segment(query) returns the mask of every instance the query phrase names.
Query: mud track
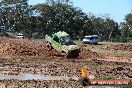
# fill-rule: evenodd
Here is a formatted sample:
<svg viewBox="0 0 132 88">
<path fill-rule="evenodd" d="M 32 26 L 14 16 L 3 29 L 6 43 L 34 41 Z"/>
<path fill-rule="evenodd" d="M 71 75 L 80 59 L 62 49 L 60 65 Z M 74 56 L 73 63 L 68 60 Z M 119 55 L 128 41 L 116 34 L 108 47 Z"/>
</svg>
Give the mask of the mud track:
<svg viewBox="0 0 132 88">
<path fill-rule="evenodd" d="M 0 59 L 0 73 L 6 75 L 11 75 L 16 76 L 21 73 L 36 74 L 54 76 L 79 77 L 79 78 L 81 77 L 81 73 L 80 68 L 82 66 L 87 70 L 94 73 L 96 79 L 128 79 L 132 80 L 132 70 L 131 68 L 132 64 L 115 62 L 109 62 L 97 60 L 90 60 L 92 61 L 86 60 L 70 60 L 64 59 L 66 60 L 54 59 L 55 60 L 51 59 L 52 60 L 41 58 L 26 58 L 22 57 L 20 58 L 16 58 L 8 59 L 8 60 L 5 58 Z M 84 88 L 79 84 L 78 80 L 68 79 L 70 80 L 60 80 L 62 81 L 56 80 L 34 80 L 14 80 L 10 79 L 12 80 L 2 80 L 0 81 L 0 85 L 4 87 L 3 88 L 9 87 L 18 88 L 16 87 L 22 88 L 27 87 L 32 88 L 36 88 L 37 86 L 40 88 L 45 88 L 43 87 L 49 88 L 53 88 L 53 86 L 59 88 L 57 87 L 65 88 L 69 87 L 74 88 Z M 99 88 L 101 88 L 100 86 Z"/>
<path fill-rule="evenodd" d="M 85 66 L 86 68 L 86 70 L 93 72 L 96 74 L 96 78 L 99 78 L 105 76 L 110 76 L 115 78 L 128 79 L 132 79 L 132 70 L 131 68 L 132 64 L 116 62 L 109 62 L 97 60 L 89 60 L 91 61 L 83 60 L 62 60 L 58 59 L 50 60 L 46 59 L 42 61 L 43 58 L 40 59 L 36 58 L 30 58 L 26 59 L 22 58 L 16 58 L 12 60 L 10 60 L 4 59 L 0 60 L 0 72 L 1 74 L 10 75 L 18 75 L 20 73 L 38 74 L 44 75 L 59 76 L 77 77 L 81 77 L 81 72 L 80 70 L 81 66 Z M 21 60 L 18 60 L 19 59 Z M 30 62 L 31 61 L 33 62 Z"/>
<path fill-rule="evenodd" d="M 54 50 L 52 51 L 47 51 L 46 45 L 44 41 L 39 41 L 23 39 L 10 39 L 4 38 L 0 40 L 0 56 L 1 54 L 0 63 L 0 74 L 7 75 L 17 75 L 21 73 L 32 74 L 36 74 L 54 76 L 61 76 L 76 77 L 80 78 L 81 77 L 81 73 L 80 69 L 82 66 L 87 70 L 94 73 L 95 75 L 95 79 L 128 79 L 132 80 L 132 67 L 131 58 L 128 58 L 124 59 L 123 57 L 116 57 L 118 58 L 112 57 L 104 57 L 103 55 L 99 55 L 98 53 L 85 49 L 85 47 L 81 47 L 81 52 L 78 58 L 74 58 L 70 59 L 66 58 L 58 52 Z M 37 80 L 29 80 L 25 81 L 17 80 L 4 80 L 0 81 L 0 85 L 4 86 L 3 87 L 3 88 L 10 87 L 14 87 L 18 88 L 19 87 L 23 88 L 27 87 L 32 88 L 36 88 L 37 86 L 40 88 L 45 88 L 43 87 L 50 88 L 59 88 L 57 87 L 64 88 L 82 88 L 82 86 L 77 81 L 70 79 L 72 80 L 52 81 L 54 80 L 49 81 Z"/>
<path fill-rule="evenodd" d="M 12 39 L 4 38 L 0 40 L 0 52 L 2 55 L 19 56 L 41 56 L 46 58 L 46 57 L 54 59 L 54 58 L 58 58 L 63 59 L 65 58 L 65 56 L 53 49 L 52 51 L 48 51 L 48 49 L 47 49 L 45 41 L 37 41 L 33 40 L 21 39 Z M 81 52 L 78 58 L 79 59 L 94 58 L 101 58 L 101 56 L 96 53 L 89 50 L 86 50 L 83 46 L 81 49 Z"/>
<path fill-rule="evenodd" d="M 52 51 L 48 51 L 47 46 L 46 48 L 46 44 L 44 40 L 42 41 L 29 40 L 25 39 L 14 39 L 2 38 L 0 41 L 0 53 L 5 56 L 11 57 L 14 56 L 27 56 L 38 57 L 42 57 L 52 59 L 68 59 L 64 56 L 66 55 L 62 55 L 59 51 L 58 53 L 57 51 L 53 49 Z M 87 49 L 84 48 L 87 46 L 82 46 L 81 49 L 81 53 L 80 53 L 78 58 L 71 58 L 74 59 L 95 59 L 107 61 L 122 62 L 132 63 L 132 58 L 126 57 L 104 57 L 104 56 L 99 54 L 95 52 L 93 52 Z M 131 49 L 131 45 L 126 46 L 132 50 Z M 117 46 L 120 47 L 120 45 Z M 121 46 L 123 46 L 122 44 Z M 127 45 L 123 45 L 125 46 Z"/>
</svg>

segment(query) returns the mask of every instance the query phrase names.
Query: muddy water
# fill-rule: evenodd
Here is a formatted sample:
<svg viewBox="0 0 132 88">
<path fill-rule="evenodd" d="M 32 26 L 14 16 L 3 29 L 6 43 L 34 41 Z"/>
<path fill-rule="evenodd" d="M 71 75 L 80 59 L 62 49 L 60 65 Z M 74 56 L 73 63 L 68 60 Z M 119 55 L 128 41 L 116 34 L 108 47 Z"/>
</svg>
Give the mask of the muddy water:
<svg viewBox="0 0 132 88">
<path fill-rule="evenodd" d="M 0 80 L 9 80 L 13 79 L 22 80 L 68 80 L 73 79 L 74 80 L 78 80 L 78 78 L 76 77 L 72 77 L 58 76 L 51 76 L 47 75 L 33 74 L 21 73 L 17 75 L 8 75 L 0 74 Z"/>
</svg>

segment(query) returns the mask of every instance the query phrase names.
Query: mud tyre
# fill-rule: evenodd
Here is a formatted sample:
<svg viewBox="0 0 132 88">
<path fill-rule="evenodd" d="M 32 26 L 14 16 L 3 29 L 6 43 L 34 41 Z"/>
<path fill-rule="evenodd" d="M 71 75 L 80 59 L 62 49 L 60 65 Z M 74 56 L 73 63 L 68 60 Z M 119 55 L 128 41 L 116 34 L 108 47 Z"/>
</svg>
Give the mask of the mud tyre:
<svg viewBox="0 0 132 88">
<path fill-rule="evenodd" d="M 47 42 L 46 45 L 48 51 L 50 51 L 54 48 L 51 46 L 51 43 Z"/>
<path fill-rule="evenodd" d="M 67 58 L 77 58 L 79 55 L 79 51 L 69 51 L 67 55 Z"/>
</svg>

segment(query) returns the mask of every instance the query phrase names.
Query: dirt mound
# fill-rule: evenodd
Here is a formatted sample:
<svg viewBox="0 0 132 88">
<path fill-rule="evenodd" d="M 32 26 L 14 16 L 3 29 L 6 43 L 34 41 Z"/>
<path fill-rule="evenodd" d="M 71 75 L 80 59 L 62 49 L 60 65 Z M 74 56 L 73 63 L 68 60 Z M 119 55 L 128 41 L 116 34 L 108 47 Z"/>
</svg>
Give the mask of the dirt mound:
<svg viewBox="0 0 132 88">
<path fill-rule="evenodd" d="M 38 56 L 49 57 L 47 58 L 52 57 L 52 58 L 57 57 L 64 58 L 64 56 L 60 54 L 60 53 L 55 50 L 49 51 L 48 50 L 46 46 L 46 43 L 43 41 L 39 41 L 24 39 L 13 39 L 3 38 L 5 39 L 0 39 L 0 52 L 5 55 L 11 55 L 15 56 L 13 55 L 26 56 Z M 80 58 L 86 58 L 84 59 L 98 57 L 97 53 L 95 53 L 89 50 L 86 50 L 83 46 L 81 49 Z"/>
<path fill-rule="evenodd" d="M 43 56 L 41 55 L 46 56 L 51 56 L 56 53 L 54 50 L 51 52 L 53 53 L 51 53 L 46 50 L 46 46 L 45 42 L 39 41 L 40 42 L 31 41 L 33 40 L 21 39 L 4 39 L 2 40 L 1 38 L 0 45 L 0 52 L 7 55 L 20 55 L 35 56 Z"/>
<path fill-rule="evenodd" d="M 93 52 L 87 49 L 84 48 L 86 47 L 81 47 L 81 51 L 80 56 L 81 57 L 85 59 L 90 58 L 101 58 L 103 57 L 95 52 Z"/>
<path fill-rule="evenodd" d="M 108 45 L 104 47 L 103 48 L 103 49 L 114 50 L 121 50 L 132 51 L 132 44 L 118 44 L 116 45 Z"/>
</svg>

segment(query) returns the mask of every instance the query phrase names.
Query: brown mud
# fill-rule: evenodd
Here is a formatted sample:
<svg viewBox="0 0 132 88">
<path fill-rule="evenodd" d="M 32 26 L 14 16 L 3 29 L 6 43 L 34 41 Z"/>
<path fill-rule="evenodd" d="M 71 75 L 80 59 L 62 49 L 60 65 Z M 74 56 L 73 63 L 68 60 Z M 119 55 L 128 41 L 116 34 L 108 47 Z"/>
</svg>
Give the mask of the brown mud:
<svg viewBox="0 0 132 88">
<path fill-rule="evenodd" d="M 0 52 L 5 55 L 16 56 L 39 56 L 51 58 L 53 59 L 54 58 L 61 58 L 61 59 L 65 58 L 64 55 L 60 55 L 62 54 L 53 49 L 52 51 L 48 51 L 47 46 L 46 48 L 46 43 L 43 41 L 36 41 L 24 39 L 8 39 L 8 38 L 6 39 L 4 38 L 0 40 Z M 81 47 L 81 52 L 78 58 L 80 59 L 93 58 L 97 58 L 102 57 L 100 56 L 96 53 L 89 50 L 87 50 L 83 47 Z"/>
<path fill-rule="evenodd" d="M 112 45 L 108 45 L 104 47 L 103 48 L 103 49 L 112 50 L 119 50 L 128 51 L 132 51 L 132 44 L 128 44 L 130 43 L 126 44 L 128 43 L 124 44 L 118 44 Z"/>
<path fill-rule="evenodd" d="M 20 74 L 20 73 L 27 74 L 42 75 L 57 76 L 72 77 L 76 77 L 81 78 L 81 69 L 80 69 L 82 66 L 87 70 L 94 73 L 95 79 L 128 79 L 132 80 L 132 67 L 131 58 L 125 57 L 127 58 L 121 57 L 103 57 L 103 55 L 99 55 L 98 53 L 85 49 L 85 47 L 81 47 L 81 52 L 78 58 L 74 58 L 70 59 L 65 57 L 55 50 L 49 51 L 47 50 L 46 43 L 43 41 L 39 41 L 23 39 L 14 39 L 2 38 L 4 39 L 0 39 L 0 56 L 1 54 L 0 63 L 0 74 L 5 75 L 11 75 L 16 76 Z M 17 88 L 38 88 L 36 87 L 43 88 L 82 88 L 82 86 L 78 83 L 77 79 L 76 81 L 72 79 L 68 80 L 60 80 L 62 81 L 56 80 L 28 80 L 24 81 L 20 80 L 12 80 L 14 79 L 8 80 L 4 80 L 0 79 L 0 85 L 4 88 L 10 87 Z"/>
</svg>

